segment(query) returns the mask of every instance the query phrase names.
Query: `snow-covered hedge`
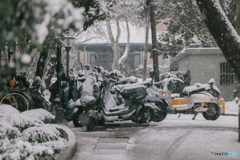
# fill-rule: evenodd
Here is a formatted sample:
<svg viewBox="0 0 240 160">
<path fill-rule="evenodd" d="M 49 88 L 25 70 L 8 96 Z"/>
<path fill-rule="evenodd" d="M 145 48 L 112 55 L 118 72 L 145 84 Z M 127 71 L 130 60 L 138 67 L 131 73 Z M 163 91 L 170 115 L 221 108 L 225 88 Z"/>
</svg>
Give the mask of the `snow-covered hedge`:
<svg viewBox="0 0 240 160">
<path fill-rule="evenodd" d="M 10 114 L 19 113 L 19 112 L 16 108 L 12 107 L 9 107 L 9 105 L 1 105 L 0 108 L 0 113 L 3 113 L 4 115 L 8 114 L 6 115 Z"/>
<path fill-rule="evenodd" d="M 28 110 L 21 113 L 22 114 L 29 117 L 34 118 L 36 118 L 42 121 L 46 124 L 47 123 L 53 123 L 55 118 L 56 117 L 47 111 L 43 109 L 35 109 L 33 110 Z"/>
<path fill-rule="evenodd" d="M 58 129 L 58 125 L 48 124 L 44 124 L 43 120 L 44 121 L 48 120 L 48 122 L 52 122 L 54 118 L 51 114 L 46 111 L 39 109 L 27 111 L 21 113 L 10 105 L 1 105 L 0 108 L 0 160 L 3 159 L 11 160 L 14 159 L 26 159 L 33 160 L 41 157 L 45 157 L 42 159 L 52 159 L 52 155 L 59 153 L 62 147 L 63 147 L 67 140 L 63 138 L 61 133 Z"/>
<path fill-rule="evenodd" d="M 34 118 L 29 117 L 19 113 L 15 113 L 11 115 L 7 117 L 6 116 L 6 121 L 10 123 L 13 127 L 17 127 L 20 131 L 21 132 L 26 129 L 30 127 L 37 126 L 41 126 L 39 125 L 44 124 L 41 120 Z"/>
<path fill-rule="evenodd" d="M 46 157 L 54 154 L 52 153 L 54 153 L 52 149 L 44 146 L 34 145 L 31 144 L 31 143 L 23 141 L 20 139 L 13 139 L 9 140 L 9 139 L 5 137 L 4 139 L 0 139 L 0 159 L 11 160 L 34 160 L 40 157 L 45 157 L 47 159 Z"/>
<path fill-rule="evenodd" d="M 19 130 L 15 127 L 14 127 L 5 121 L 1 119 L 0 120 L 1 120 L 0 127 L 0 139 L 2 139 L 6 137 L 10 140 L 13 139 L 14 139 L 21 136 L 21 134 Z"/>
<path fill-rule="evenodd" d="M 36 142 L 41 143 L 49 141 L 55 141 L 59 140 L 59 139 L 61 135 L 61 133 L 55 128 L 51 128 L 47 126 L 42 126 L 44 127 L 32 127 L 25 130 L 24 131 L 22 134 L 23 139 L 27 141 L 35 143 L 33 142 Z"/>
</svg>

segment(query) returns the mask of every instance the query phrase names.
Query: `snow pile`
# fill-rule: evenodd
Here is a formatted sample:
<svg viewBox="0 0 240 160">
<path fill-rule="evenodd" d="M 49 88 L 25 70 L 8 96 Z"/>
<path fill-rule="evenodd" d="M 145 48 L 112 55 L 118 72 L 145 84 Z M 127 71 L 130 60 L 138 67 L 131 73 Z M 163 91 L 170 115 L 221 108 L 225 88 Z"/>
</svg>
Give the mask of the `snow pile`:
<svg viewBox="0 0 240 160">
<path fill-rule="evenodd" d="M 3 113 L 4 115 L 9 114 L 19 113 L 19 111 L 15 108 L 9 105 L 1 105 L 0 108 L 0 113 Z"/>
<path fill-rule="evenodd" d="M 225 102 L 225 114 L 231 114 L 238 115 L 238 105 L 240 105 L 239 102 L 238 98 L 236 97 L 233 101 Z"/>
<path fill-rule="evenodd" d="M 36 118 L 44 122 L 45 123 L 50 123 L 54 121 L 55 117 L 56 116 L 54 116 L 50 113 L 47 111 L 43 109 L 36 109 L 32 110 L 28 110 L 24 112 L 20 113 L 22 114 L 29 117 L 34 118 Z"/>
</svg>

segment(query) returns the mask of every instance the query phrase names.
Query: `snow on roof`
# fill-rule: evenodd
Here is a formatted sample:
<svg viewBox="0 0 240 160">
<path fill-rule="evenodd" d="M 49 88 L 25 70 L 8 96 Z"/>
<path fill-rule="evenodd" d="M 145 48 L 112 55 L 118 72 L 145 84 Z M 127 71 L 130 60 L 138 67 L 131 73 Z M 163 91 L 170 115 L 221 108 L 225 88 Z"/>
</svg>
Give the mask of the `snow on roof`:
<svg viewBox="0 0 240 160">
<path fill-rule="evenodd" d="M 218 54 L 223 55 L 221 51 L 218 47 L 213 47 L 209 48 L 189 48 L 185 49 L 185 48 L 178 54 L 175 56 L 175 60 L 177 61 L 188 55 L 199 54 L 216 54 L 214 55 Z"/>
<path fill-rule="evenodd" d="M 82 42 L 85 44 L 104 43 L 110 43 L 107 30 L 106 23 L 105 21 L 101 22 L 97 22 L 98 28 L 98 33 L 88 32 L 89 31 L 84 32 L 77 37 L 77 39 L 76 43 L 80 43 Z M 143 26 L 141 27 L 134 25 L 130 22 L 128 22 L 129 26 L 130 34 L 130 43 L 145 43 L 145 38 L 146 28 Z M 121 34 L 119 39 L 119 43 L 127 43 L 127 35 L 126 22 L 124 21 L 120 21 L 119 24 L 121 30 Z M 111 24 L 114 40 L 116 38 L 117 32 L 116 22 L 112 21 Z M 151 30 L 149 27 L 149 31 L 148 42 L 150 45 L 152 42 Z M 161 35 L 157 34 L 157 38 L 158 37 Z M 87 41 L 85 40 L 90 39 Z M 101 31 L 101 34 L 98 34 L 100 33 Z"/>
</svg>

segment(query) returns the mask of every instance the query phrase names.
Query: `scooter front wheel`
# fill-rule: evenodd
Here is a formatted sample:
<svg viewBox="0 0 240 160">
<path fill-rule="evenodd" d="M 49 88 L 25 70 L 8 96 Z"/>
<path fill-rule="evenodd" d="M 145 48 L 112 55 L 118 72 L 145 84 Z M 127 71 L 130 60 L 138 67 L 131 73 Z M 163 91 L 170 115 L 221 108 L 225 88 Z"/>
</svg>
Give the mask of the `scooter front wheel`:
<svg viewBox="0 0 240 160">
<path fill-rule="evenodd" d="M 214 120 L 218 119 L 218 118 L 220 115 L 220 109 L 218 105 L 213 103 L 208 103 L 207 105 L 208 109 L 207 111 L 202 113 L 203 117 L 207 120 Z"/>
<path fill-rule="evenodd" d="M 165 104 L 157 103 L 156 102 L 156 106 L 162 111 L 156 110 L 154 112 L 153 121 L 158 122 L 162 121 L 166 118 L 167 114 L 167 111 L 165 110 L 166 108 L 167 107 L 163 105 Z"/>
<path fill-rule="evenodd" d="M 89 130 L 93 129 L 96 125 L 95 119 L 87 115 L 87 112 L 83 113 L 83 111 L 84 110 L 80 109 L 75 113 L 73 115 L 73 123 L 75 127 L 82 127 L 86 126 L 87 128 L 87 130 Z"/>
<path fill-rule="evenodd" d="M 82 127 L 83 126 L 80 120 L 80 116 L 82 115 L 83 111 L 80 107 L 78 110 L 78 111 L 73 114 L 73 123 L 75 127 Z"/>
</svg>

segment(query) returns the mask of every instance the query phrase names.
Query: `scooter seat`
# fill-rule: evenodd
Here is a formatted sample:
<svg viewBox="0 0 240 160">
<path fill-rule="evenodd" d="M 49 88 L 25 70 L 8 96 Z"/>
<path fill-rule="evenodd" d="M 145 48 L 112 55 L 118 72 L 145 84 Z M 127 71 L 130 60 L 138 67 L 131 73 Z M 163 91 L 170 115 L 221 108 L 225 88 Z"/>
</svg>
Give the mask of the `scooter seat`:
<svg viewBox="0 0 240 160">
<path fill-rule="evenodd" d="M 147 95 L 146 92 L 147 94 L 146 89 L 147 87 L 143 85 L 133 85 L 125 87 L 121 90 L 120 94 L 121 94 L 123 98 L 129 98 L 134 95 L 136 97 L 143 97 Z"/>
<path fill-rule="evenodd" d="M 116 85 L 121 91 L 124 87 L 134 86 L 135 84 L 137 86 L 142 85 L 147 86 L 151 85 L 151 82 L 149 81 L 142 81 L 144 82 L 139 82 L 130 84 L 126 84 Z"/>
<path fill-rule="evenodd" d="M 207 84 L 199 84 L 201 85 L 196 85 L 185 87 L 183 90 L 183 96 L 192 96 L 190 95 L 198 93 L 204 91 L 205 91 L 208 86 Z"/>
</svg>

